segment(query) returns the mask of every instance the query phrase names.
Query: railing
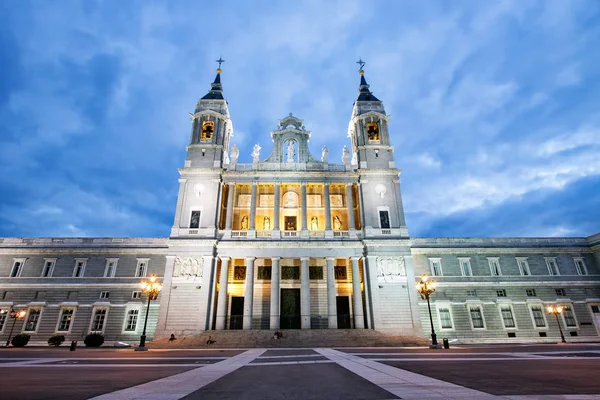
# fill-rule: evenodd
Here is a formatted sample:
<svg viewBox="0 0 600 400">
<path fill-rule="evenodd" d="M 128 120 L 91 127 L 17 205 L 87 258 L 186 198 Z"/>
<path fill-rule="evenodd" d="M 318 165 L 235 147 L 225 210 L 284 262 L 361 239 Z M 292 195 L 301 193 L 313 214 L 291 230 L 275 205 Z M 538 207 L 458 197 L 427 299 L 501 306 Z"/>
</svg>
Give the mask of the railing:
<svg viewBox="0 0 600 400">
<path fill-rule="evenodd" d="M 195 235 L 199 233 L 199 230 L 197 229 L 190 229 L 188 232 L 188 234 L 193 235 Z"/>
<path fill-rule="evenodd" d="M 346 171 L 346 165 L 342 164 L 307 163 L 276 163 L 258 162 L 260 163 L 228 164 L 227 168 L 231 170 L 242 171 L 258 170 L 259 171 L 339 171 L 341 172 Z"/>
<path fill-rule="evenodd" d="M 272 231 L 268 230 L 257 230 L 256 233 L 256 237 L 272 237 Z"/>
<path fill-rule="evenodd" d="M 231 237 L 247 237 L 248 235 L 248 231 L 231 231 Z"/>
<path fill-rule="evenodd" d="M 390 235 L 391 233 L 391 229 L 382 229 L 381 232 L 381 234 L 386 235 Z"/>
<path fill-rule="evenodd" d="M 349 231 L 333 231 L 333 236 L 336 237 L 349 237 L 350 235 Z"/>
<path fill-rule="evenodd" d="M 298 231 L 283 231 L 283 237 L 295 237 L 299 236 L 299 235 Z"/>
<path fill-rule="evenodd" d="M 325 237 L 325 231 L 309 231 L 310 238 L 311 237 Z"/>
</svg>

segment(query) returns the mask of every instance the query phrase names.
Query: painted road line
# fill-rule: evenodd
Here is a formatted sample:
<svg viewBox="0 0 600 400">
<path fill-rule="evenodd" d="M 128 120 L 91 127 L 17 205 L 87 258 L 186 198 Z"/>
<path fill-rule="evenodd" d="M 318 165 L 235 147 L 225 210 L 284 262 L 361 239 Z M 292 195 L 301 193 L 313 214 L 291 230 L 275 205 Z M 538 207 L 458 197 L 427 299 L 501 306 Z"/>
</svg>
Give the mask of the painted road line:
<svg viewBox="0 0 600 400">
<path fill-rule="evenodd" d="M 379 386 L 385 390 L 403 399 L 461 399 L 499 399 L 496 396 L 486 393 L 439 380 L 393 367 L 374 361 L 358 357 L 331 349 L 314 349 L 319 353 L 359 376 Z"/>
<path fill-rule="evenodd" d="M 262 366 L 281 365 L 293 365 L 306 364 L 329 363 L 333 363 L 333 361 L 329 360 L 312 360 L 308 361 L 292 361 L 270 362 L 257 362 L 246 365 L 246 367 Z"/>
<path fill-rule="evenodd" d="M 252 349 L 245 352 L 220 362 L 167 377 L 125 389 L 102 395 L 92 398 L 95 400 L 131 400 L 135 399 L 152 400 L 177 400 L 194 392 L 220 378 L 250 363 L 266 351 L 266 349 Z"/>
</svg>

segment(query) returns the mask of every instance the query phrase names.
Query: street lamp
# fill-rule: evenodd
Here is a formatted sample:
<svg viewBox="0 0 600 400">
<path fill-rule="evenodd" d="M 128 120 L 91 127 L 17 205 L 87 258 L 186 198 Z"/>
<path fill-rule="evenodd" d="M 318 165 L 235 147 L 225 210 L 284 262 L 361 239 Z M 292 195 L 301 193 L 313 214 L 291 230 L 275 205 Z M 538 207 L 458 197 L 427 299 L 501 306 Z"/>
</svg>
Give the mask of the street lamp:
<svg viewBox="0 0 600 400">
<path fill-rule="evenodd" d="M 421 298 L 427 301 L 429 316 L 431 327 L 431 332 L 432 344 L 429 348 L 436 349 L 441 347 L 438 344 L 436 334 L 434 328 L 430 305 L 430 295 L 435 292 L 436 288 L 436 282 L 433 280 L 429 280 L 429 275 L 423 274 L 420 280 L 416 285 L 416 289 L 420 294 Z"/>
<path fill-rule="evenodd" d="M 5 347 L 9 346 L 13 331 L 17 319 L 21 319 L 24 318 L 27 312 L 23 310 L 17 312 L 12 307 L 8 315 L 13 319 L 13 322 Z"/>
<path fill-rule="evenodd" d="M 562 306 L 549 306 L 548 305 L 547 310 L 549 314 L 555 315 L 559 329 L 562 343 L 566 343 L 566 342 L 561 326 L 558 316 L 560 314 L 564 311 Z"/>
<path fill-rule="evenodd" d="M 156 275 L 150 275 L 149 282 L 143 281 L 141 284 L 141 288 L 143 292 L 147 295 L 148 299 L 148 307 L 147 307 L 144 325 L 143 332 L 141 337 L 139 346 L 134 350 L 139 351 L 144 351 L 148 349 L 145 347 L 146 335 L 146 331 L 148 319 L 149 309 L 151 301 L 157 299 L 159 293 L 162 288 L 162 284 L 156 281 L 157 279 Z"/>
</svg>

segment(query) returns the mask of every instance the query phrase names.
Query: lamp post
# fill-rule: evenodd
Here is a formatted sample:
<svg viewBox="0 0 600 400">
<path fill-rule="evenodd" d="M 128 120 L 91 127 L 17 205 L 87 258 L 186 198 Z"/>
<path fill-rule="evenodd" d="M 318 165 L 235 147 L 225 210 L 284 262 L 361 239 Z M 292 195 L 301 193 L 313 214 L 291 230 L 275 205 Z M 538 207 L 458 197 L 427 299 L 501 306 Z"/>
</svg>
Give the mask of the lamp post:
<svg viewBox="0 0 600 400">
<path fill-rule="evenodd" d="M 156 281 L 157 279 L 156 275 L 151 275 L 148 282 L 145 281 L 141 283 L 141 287 L 143 292 L 147 295 L 148 299 L 148 303 L 146 313 L 144 324 L 143 332 L 141 337 L 139 346 L 134 350 L 139 351 L 145 351 L 148 349 L 145 347 L 146 335 L 146 331 L 148 319 L 149 309 L 151 301 L 156 299 L 159 293 L 162 288 L 162 284 Z"/>
<path fill-rule="evenodd" d="M 566 343 L 566 342 L 558 316 L 560 314 L 564 311 L 562 306 L 549 306 L 548 305 L 547 310 L 549 314 L 555 315 L 559 329 L 562 343 Z"/>
<path fill-rule="evenodd" d="M 429 275 L 423 274 L 420 280 L 416 285 L 416 288 L 420 295 L 422 299 L 427 300 L 428 309 L 430 322 L 431 326 L 431 333 L 432 343 L 430 348 L 435 349 L 442 348 L 438 345 L 436 334 L 434 328 L 430 305 L 430 295 L 435 292 L 436 288 L 436 282 L 433 280 L 429 280 Z"/>
<path fill-rule="evenodd" d="M 7 340 L 5 347 L 9 346 L 11 340 L 14 327 L 17 320 L 17 319 L 21 319 L 24 318 L 27 312 L 23 310 L 17 312 L 12 307 L 8 315 L 13 319 L 13 324 L 12 324 L 8 339 Z"/>
</svg>

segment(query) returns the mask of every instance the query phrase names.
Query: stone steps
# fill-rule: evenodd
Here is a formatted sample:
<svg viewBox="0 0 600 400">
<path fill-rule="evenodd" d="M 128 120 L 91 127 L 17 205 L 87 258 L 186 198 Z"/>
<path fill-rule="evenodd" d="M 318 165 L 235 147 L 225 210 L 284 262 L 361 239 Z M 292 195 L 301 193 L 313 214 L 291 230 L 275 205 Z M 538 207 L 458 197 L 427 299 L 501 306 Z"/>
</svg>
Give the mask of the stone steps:
<svg viewBox="0 0 600 400">
<path fill-rule="evenodd" d="M 357 330 L 334 329 L 330 330 L 285 330 L 283 338 L 278 340 L 273 337 L 274 331 L 262 330 L 242 330 L 208 331 L 196 336 L 178 337 L 176 341 L 171 342 L 167 339 L 158 339 L 148 343 L 151 348 L 274 348 L 282 347 L 289 348 L 318 347 L 402 347 L 425 346 L 429 344 L 428 340 L 420 337 L 392 335 L 372 330 Z M 212 336 L 213 344 L 207 344 L 208 337 Z"/>
</svg>

